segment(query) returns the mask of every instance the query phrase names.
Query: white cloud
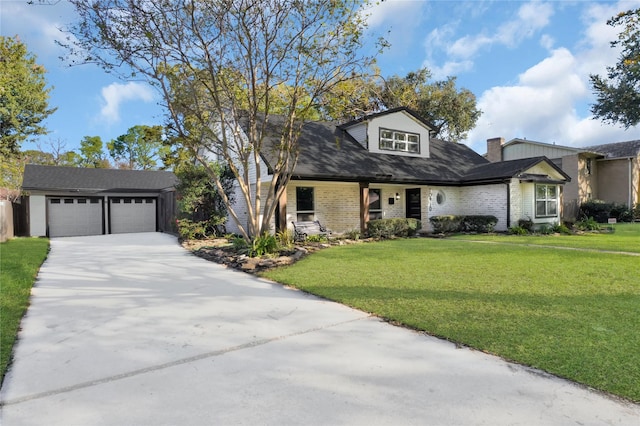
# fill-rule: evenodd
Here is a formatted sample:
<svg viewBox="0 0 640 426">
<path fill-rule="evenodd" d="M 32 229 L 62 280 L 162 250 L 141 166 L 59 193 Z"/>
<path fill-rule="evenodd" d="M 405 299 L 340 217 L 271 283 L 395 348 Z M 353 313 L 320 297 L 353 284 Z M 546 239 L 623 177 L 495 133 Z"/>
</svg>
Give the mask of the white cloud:
<svg viewBox="0 0 640 426">
<path fill-rule="evenodd" d="M 516 16 L 511 18 L 506 22 L 501 25 L 494 31 L 491 29 L 486 29 L 480 34 L 459 38 L 448 47 L 447 53 L 456 57 L 463 58 L 470 58 L 477 54 L 479 50 L 487 46 L 498 44 L 510 47 L 515 47 L 523 40 L 531 37 L 539 30 L 547 26 L 553 13 L 553 7 L 548 3 L 532 2 L 523 4 L 518 10 Z"/>
<path fill-rule="evenodd" d="M 147 103 L 153 101 L 154 94 L 151 88 L 144 83 L 130 82 L 125 84 L 113 83 L 108 86 L 102 88 L 101 93 L 104 103 L 100 113 L 100 118 L 105 120 L 109 123 L 114 123 L 120 121 L 120 108 L 122 103 L 130 101 L 140 100 Z"/>
</svg>

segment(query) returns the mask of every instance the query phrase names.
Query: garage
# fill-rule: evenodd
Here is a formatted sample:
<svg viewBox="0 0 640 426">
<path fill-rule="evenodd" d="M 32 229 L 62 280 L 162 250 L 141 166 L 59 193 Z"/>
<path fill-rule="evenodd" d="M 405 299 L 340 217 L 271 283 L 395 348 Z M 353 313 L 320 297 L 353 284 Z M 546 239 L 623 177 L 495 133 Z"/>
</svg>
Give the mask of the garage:
<svg viewBox="0 0 640 426">
<path fill-rule="evenodd" d="M 109 203 L 110 233 L 152 232 L 156 231 L 156 200 L 152 198 L 132 197 L 111 197 Z"/>
<path fill-rule="evenodd" d="M 32 165 L 25 165 L 22 189 L 28 193 L 27 204 L 28 235 L 56 237 L 99 235 L 115 233 L 164 232 L 175 232 L 177 177 L 171 171 L 105 169 Z"/>
<path fill-rule="evenodd" d="M 52 197 L 47 198 L 49 237 L 98 235 L 103 233 L 104 219 L 103 206 L 103 202 L 102 198 Z"/>
</svg>

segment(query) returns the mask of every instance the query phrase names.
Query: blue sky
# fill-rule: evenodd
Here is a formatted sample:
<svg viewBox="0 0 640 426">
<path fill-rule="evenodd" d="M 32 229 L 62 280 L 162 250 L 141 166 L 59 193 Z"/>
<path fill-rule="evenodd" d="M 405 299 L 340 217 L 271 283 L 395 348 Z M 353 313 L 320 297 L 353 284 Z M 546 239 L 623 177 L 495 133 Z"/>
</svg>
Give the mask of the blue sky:
<svg viewBox="0 0 640 426">
<path fill-rule="evenodd" d="M 589 108 L 594 99 L 588 80 L 589 74 L 604 74 L 607 66 L 614 65 L 618 53 L 608 45 L 617 35 L 616 30 L 606 25 L 606 20 L 621 11 L 640 7 L 640 1 L 452 1 L 386 0 L 371 7 L 369 19 L 372 37 L 384 35 L 392 46 L 377 60 L 383 75 L 402 75 L 426 65 L 437 80 L 450 75 L 458 77 L 458 87 L 465 87 L 475 94 L 483 115 L 465 142 L 479 153 L 486 152 L 486 139 L 500 136 L 506 139 L 521 138 L 570 146 L 584 146 L 640 139 L 640 127 L 625 129 L 592 119 Z M 0 0 L 0 34 L 7 36 L 18 35 L 48 72 L 47 80 L 53 88 L 50 104 L 59 108 L 46 122 L 51 133 L 41 138 L 43 147 L 50 141 L 63 141 L 68 149 L 76 149 L 83 136 L 99 136 L 105 141 L 115 138 L 137 124 L 162 124 L 164 120 L 157 93 L 143 82 L 124 82 L 92 65 L 69 67 L 58 58 L 65 52 L 53 42 L 65 38 L 59 30 L 74 20 L 74 10 L 63 0 L 51 5 L 28 5 L 26 0 Z M 34 144 L 26 143 L 24 149 L 35 148 Z"/>
</svg>

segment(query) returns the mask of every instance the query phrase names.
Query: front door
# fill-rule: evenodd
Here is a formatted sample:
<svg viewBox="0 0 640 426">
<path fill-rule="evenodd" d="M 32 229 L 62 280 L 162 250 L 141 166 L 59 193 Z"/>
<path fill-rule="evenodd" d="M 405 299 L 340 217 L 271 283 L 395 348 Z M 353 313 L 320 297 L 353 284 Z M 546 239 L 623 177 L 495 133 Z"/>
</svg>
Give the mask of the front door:
<svg viewBox="0 0 640 426">
<path fill-rule="evenodd" d="M 411 189 L 405 189 L 406 209 L 406 218 L 413 218 L 421 221 L 421 192 L 420 188 L 415 188 Z"/>
</svg>

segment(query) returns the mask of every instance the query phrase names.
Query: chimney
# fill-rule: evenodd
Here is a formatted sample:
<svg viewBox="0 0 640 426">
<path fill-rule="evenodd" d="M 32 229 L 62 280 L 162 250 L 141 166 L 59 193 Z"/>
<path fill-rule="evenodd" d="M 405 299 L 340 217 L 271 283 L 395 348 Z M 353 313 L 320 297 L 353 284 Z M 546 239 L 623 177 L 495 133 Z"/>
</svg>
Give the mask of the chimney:
<svg viewBox="0 0 640 426">
<path fill-rule="evenodd" d="M 503 160 L 502 153 L 502 146 L 504 143 L 504 138 L 500 137 L 489 139 L 487 141 L 487 153 L 486 158 L 491 162 L 499 162 Z"/>
</svg>

